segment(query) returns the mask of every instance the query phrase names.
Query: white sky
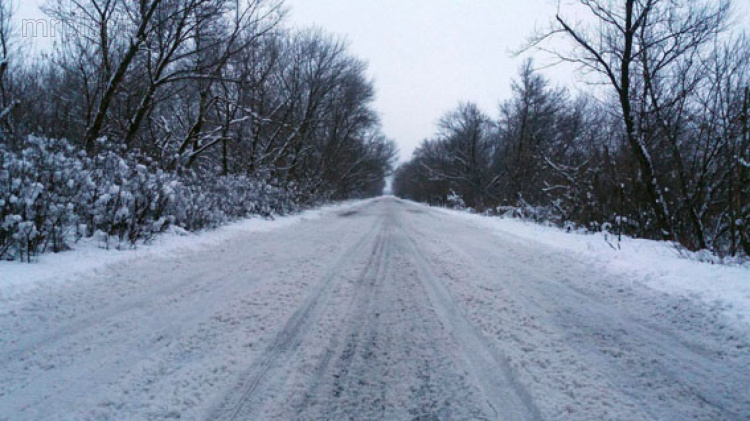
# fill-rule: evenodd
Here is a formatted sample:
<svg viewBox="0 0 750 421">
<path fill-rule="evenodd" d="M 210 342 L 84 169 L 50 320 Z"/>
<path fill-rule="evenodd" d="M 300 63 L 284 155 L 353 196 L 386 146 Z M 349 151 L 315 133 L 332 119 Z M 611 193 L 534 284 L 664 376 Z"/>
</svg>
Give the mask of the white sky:
<svg viewBox="0 0 750 421">
<path fill-rule="evenodd" d="M 543 29 L 554 15 L 558 0 L 287 0 L 292 25 L 304 27 L 314 25 L 343 36 L 349 40 L 352 52 L 369 63 L 369 72 L 375 81 L 377 93 L 376 108 L 380 112 L 386 135 L 397 141 L 401 149 L 401 161 L 408 160 L 414 148 L 424 139 L 433 135 L 437 119 L 462 101 L 473 101 L 494 118 L 497 114 L 499 102 L 509 97 L 511 79 L 515 77 L 525 56 L 514 58 L 510 51 L 518 49 L 537 28 Z M 556 83 L 570 85 L 575 81 L 571 67 L 556 67 L 543 72 Z M 21 0 L 17 20 L 42 17 L 37 7 L 44 0 Z M 750 25 L 750 0 L 734 0 L 740 15 L 740 21 Z M 549 63 L 540 57 L 536 64 Z"/>
<path fill-rule="evenodd" d="M 557 0 L 287 0 L 292 22 L 300 26 L 316 25 L 347 37 L 353 52 L 368 62 L 370 72 L 376 83 L 377 95 L 376 108 L 380 111 L 385 132 L 400 144 L 402 160 L 408 160 L 414 148 L 425 138 L 434 135 L 436 121 L 462 101 L 473 101 L 492 116 L 496 116 L 499 102 L 510 95 L 510 83 L 524 59 L 512 57 L 511 50 L 517 50 L 536 27 L 545 28 L 556 9 Z M 564 83 L 571 82 L 570 72 L 547 72 Z"/>
</svg>

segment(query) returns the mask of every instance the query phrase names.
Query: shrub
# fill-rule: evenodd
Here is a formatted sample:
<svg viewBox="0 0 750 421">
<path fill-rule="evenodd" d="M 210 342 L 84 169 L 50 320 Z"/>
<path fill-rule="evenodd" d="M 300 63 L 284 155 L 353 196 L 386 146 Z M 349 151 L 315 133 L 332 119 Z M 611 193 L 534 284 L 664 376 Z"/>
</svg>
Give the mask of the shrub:
<svg viewBox="0 0 750 421">
<path fill-rule="evenodd" d="M 64 251 L 82 237 L 94 237 L 104 247 L 123 247 L 149 240 L 172 225 L 191 231 L 215 227 L 237 219 L 254 215 L 269 217 L 299 210 L 299 199 L 293 191 L 274 186 L 267 181 L 246 176 L 204 176 L 189 172 L 182 176 L 162 170 L 148 158 L 136 151 L 126 151 L 112 147 L 103 141 L 101 145 L 102 152 L 91 158 L 65 141 L 30 136 L 20 154 L 0 146 L 0 259 L 30 261 L 40 253 Z"/>
</svg>

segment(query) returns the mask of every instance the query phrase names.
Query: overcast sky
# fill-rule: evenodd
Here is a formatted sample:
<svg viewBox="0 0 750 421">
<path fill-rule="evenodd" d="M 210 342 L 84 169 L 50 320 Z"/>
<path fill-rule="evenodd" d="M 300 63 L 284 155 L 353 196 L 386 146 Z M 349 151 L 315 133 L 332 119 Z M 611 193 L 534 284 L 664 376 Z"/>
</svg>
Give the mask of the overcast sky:
<svg viewBox="0 0 750 421">
<path fill-rule="evenodd" d="M 514 57 L 510 52 L 518 49 L 535 29 L 547 26 L 557 7 L 558 0 L 287 0 L 291 24 L 298 26 L 316 25 L 343 36 L 349 40 L 352 52 L 369 63 L 369 71 L 376 84 L 377 94 L 376 108 L 381 114 L 385 133 L 399 143 L 402 160 L 408 160 L 414 148 L 424 139 L 433 135 L 437 119 L 462 101 L 475 101 L 487 113 L 496 117 L 499 102 L 509 96 L 511 79 L 515 77 L 524 57 Z M 543 72 L 556 83 L 570 85 L 575 80 L 570 67 L 548 69 Z M 40 18 L 38 6 L 43 0 L 21 0 L 18 19 Z M 735 0 L 743 22 L 750 24 L 747 14 L 749 0 Z"/>
<path fill-rule="evenodd" d="M 545 27 L 556 10 L 557 0 L 470 0 L 288 0 L 291 21 L 299 26 L 316 25 L 346 36 L 354 53 L 367 61 L 377 89 L 377 108 L 381 114 L 385 133 L 400 144 L 402 160 L 407 160 L 421 140 L 434 134 L 436 119 L 463 101 L 475 101 L 488 113 L 496 116 L 499 101 L 509 95 L 511 78 L 515 76 L 523 58 L 514 58 L 510 51 L 518 49 L 537 26 Z M 570 78 L 556 73 L 560 80 L 567 82 Z"/>
</svg>

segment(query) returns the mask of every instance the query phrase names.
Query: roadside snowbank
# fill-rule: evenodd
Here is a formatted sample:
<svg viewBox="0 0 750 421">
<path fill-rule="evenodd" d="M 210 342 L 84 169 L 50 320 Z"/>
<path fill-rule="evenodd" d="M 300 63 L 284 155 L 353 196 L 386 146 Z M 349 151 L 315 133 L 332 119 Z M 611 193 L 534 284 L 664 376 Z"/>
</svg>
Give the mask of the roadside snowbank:
<svg viewBox="0 0 750 421">
<path fill-rule="evenodd" d="M 103 248 L 95 239 L 83 239 L 74 246 L 74 250 L 62 253 L 41 255 L 39 262 L 30 264 L 16 262 L 0 261 L 0 313 L 7 303 L 46 284 L 71 282 L 82 274 L 97 271 L 111 264 L 137 260 L 152 256 L 169 256 L 187 250 L 194 250 L 223 243 L 239 235 L 255 232 L 265 232 L 290 226 L 301 221 L 318 218 L 326 214 L 363 205 L 368 201 L 348 201 L 306 211 L 298 214 L 280 217 L 272 220 L 255 217 L 232 223 L 214 230 L 201 231 L 193 233 L 178 229 L 173 229 L 157 237 L 147 245 L 140 245 L 137 249 L 116 250 Z"/>
<path fill-rule="evenodd" d="M 509 234 L 567 251 L 588 259 L 611 273 L 669 294 L 677 294 L 701 301 L 713 307 L 719 306 L 732 320 L 750 325 L 750 268 L 701 262 L 669 243 L 624 237 L 620 243 L 611 234 L 566 232 L 562 229 L 505 217 L 491 217 L 444 209 L 440 210 L 463 219 L 487 230 Z"/>
</svg>

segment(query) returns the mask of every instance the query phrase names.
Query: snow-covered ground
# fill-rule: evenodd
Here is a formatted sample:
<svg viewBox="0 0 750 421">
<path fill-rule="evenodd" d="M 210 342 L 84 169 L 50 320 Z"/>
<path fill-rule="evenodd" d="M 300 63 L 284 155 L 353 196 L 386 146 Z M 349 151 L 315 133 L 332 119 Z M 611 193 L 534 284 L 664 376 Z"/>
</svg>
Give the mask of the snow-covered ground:
<svg viewBox="0 0 750 421">
<path fill-rule="evenodd" d="M 620 242 L 616 236 L 606 233 L 591 233 L 567 232 L 561 229 L 512 218 L 491 217 L 444 209 L 442 211 L 487 230 L 503 234 L 510 234 L 548 246 L 574 253 L 579 258 L 586 259 L 604 271 L 667 293 L 684 296 L 703 301 L 707 305 L 722 309 L 736 322 L 750 326 L 750 266 L 727 265 L 713 264 L 701 261 L 699 254 L 688 252 L 670 243 L 650 240 L 636 239 L 623 236 Z"/>
<path fill-rule="evenodd" d="M 45 266 L 62 272 L 58 282 L 37 274 L 33 283 L 15 282 L 13 298 L 0 302 L 0 420 L 239 419 L 378 419 L 411 420 L 483 419 L 616 420 L 748 419 L 750 415 L 750 331 L 735 311 L 680 290 L 653 288 L 662 276 L 678 276 L 682 262 L 659 255 L 649 261 L 636 250 L 621 252 L 620 263 L 612 263 L 593 237 L 579 237 L 548 229 L 434 209 L 391 197 L 344 205 L 272 223 L 262 232 L 254 220 L 217 232 L 175 239 L 120 255 L 91 250 L 101 258 L 86 258 L 88 270 L 73 263 L 77 252 L 55 257 L 72 263 L 46 262 L 30 270 L 42 271 Z M 736 281 L 746 276 L 747 270 L 685 262 L 706 273 Z M 649 269 L 627 267 L 636 262 L 650 264 Z"/>
<path fill-rule="evenodd" d="M 176 228 L 170 229 L 167 233 L 157 236 L 151 243 L 133 248 L 126 244 L 120 249 L 108 248 L 100 242 L 93 239 L 83 239 L 74 245 L 74 250 L 56 254 L 47 254 L 40 256 L 38 262 L 31 264 L 16 262 L 0 261 L 0 313 L 9 307 L 9 303 L 41 286 L 48 287 L 53 284 L 75 281 L 86 275 L 97 272 L 108 265 L 116 263 L 132 262 L 149 257 L 175 257 L 187 251 L 198 250 L 220 244 L 239 235 L 257 232 L 265 232 L 290 226 L 303 221 L 318 218 L 326 214 L 361 204 L 356 200 L 323 207 L 297 214 L 273 219 L 251 218 L 227 225 L 214 230 L 192 233 Z"/>
</svg>

